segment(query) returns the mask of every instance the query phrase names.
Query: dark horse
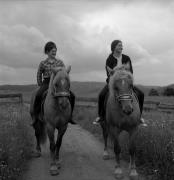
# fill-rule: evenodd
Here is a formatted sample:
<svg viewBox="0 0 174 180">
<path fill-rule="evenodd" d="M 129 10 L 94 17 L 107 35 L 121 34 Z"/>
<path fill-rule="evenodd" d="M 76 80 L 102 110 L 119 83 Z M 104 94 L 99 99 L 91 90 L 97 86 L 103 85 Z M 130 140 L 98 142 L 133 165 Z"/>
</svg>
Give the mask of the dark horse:
<svg viewBox="0 0 174 180">
<path fill-rule="evenodd" d="M 71 107 L 69 99 L 70 93 L 70 84 L 69 73 L 71 68 L 70 65 L 67 69 L 63 68 L 54 68 L 51 76 L 47 95 L 44 104 L 44 116 L 39 116 L 44 118 L 36 119 L 34 127 L 37 143 L 36 150 L 39 154 L 41 151 L 40 143 L 41 144 L 45 143 L 46 139 L 47 134 L 49 139 L 50 144 L 50 148 L 52 163 L 51 161 L 50 171 L 51 175 L 56 175 L 59 173 L 58 168 L 60 168 L 59 153 L 59 152 L 61 145 L 63 136 L 67 128 L 69 120 L 71 116 Z M 32 118 L 38 117 L 34 114 L 33 107 L 36 91 L 32 94 L 32 96 L 30 108 L 30 113 Z M 58 134 L 56 143 L 55 144 L 54 134 L 56 128 L 58 130 Z"/>
<path fill-rule="evenodd" d="M 135 161 L 135 157 L 136 147 L 135 143 L 134 138 L 137 132 L 138 125 L 140 124 L 140 111 L 136 96 L 133 92 L 133 77 L 131 73 L 124 68 L 126 67 L 116 68 L 113 70 L 108 67 L 107 67 L 110 74 L 109 89 L 109 93 L 108 98 L 106 104 L 106 113 L 105 118 L 103 122 L 101 122 L 101 125 L 103 129 L 103 133 L 105 145 L 103 157 L 106 160 L 109 156 L 107 149 L 107 139 L 109 134 L 114 142 L 114 149 L 116 161 L 115 174 L 116 178 L 121 178 L 123 177 L 123 173 L 122 169 L 120 165 L 120 157 L 119 157 L 121 150 L 119 143 L 119 134 L 124 130 L 128 132 L 129 134 L 129 142 L 130 164 L 130 177 L 133 178 L 137 178 L 138 174 L 136 170 Z"/>
</svg>

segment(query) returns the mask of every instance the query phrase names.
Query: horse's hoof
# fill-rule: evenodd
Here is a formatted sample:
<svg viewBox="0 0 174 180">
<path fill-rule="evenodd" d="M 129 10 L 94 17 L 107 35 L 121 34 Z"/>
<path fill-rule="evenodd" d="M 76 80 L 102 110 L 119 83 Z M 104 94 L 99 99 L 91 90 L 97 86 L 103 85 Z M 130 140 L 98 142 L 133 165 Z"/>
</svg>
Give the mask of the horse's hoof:
<svg viewBox="0 0 174 180">
<path fill-rule="evenodd" d="M 109 160 L 110 157 L 108 152 L 106 151 L 104 151 L 103 156 L 103 160 Z"/>
<path fill-rule="evenodd" d="M 123 177 L 123 172 L 121 168 L 119 167 L 118 166 L 115 170 L 114 174 L 116 179 L 121 180 Z"/>
<path fill-rule="evenodd" d="M 60 160 L 56 160 L 56 165 L 59 170 L 61 167 L 61 161 Z"/>
<path fill-rule="evenodd" d="M 129 176 L 130 176 L 130 180 L 138 180 L 139 179 L 138 174 L 136 170 L 137 169 L 132 169 Z"/>
<path fill-rule="evenodd" d="M 59 174 L 59 172 L 56 164 L 52 164 L 50 168 L 50 174 L 53 176 L 55 176 Z"/>
<path fill-rule="evenodd" d="M 41 157 L 41 152 L 39 151 L 33 151 L 32 153 L 32 157 L 37 158 Z"/>
</svg>

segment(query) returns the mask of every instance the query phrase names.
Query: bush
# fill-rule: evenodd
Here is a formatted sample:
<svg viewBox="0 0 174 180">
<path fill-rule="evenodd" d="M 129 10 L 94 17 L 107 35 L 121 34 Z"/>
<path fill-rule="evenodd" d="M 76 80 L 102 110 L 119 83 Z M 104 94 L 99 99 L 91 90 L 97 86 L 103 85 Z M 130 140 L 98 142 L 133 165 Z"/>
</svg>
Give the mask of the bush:
<svg viewBox="0 0 174 180">
<path fill-rule="evenodd" d="M 159 96 L 159 94 L 157 90 L 156 89 L 152 89 L 150 90 L 148 95 L 151 96 Z"/>
<path fill-rule="evenodd" d="M 174 96 L 174 89 L 170 87 L 168 87 L 164 90 L 163 95 L 166 96 Z"/>
</svg>

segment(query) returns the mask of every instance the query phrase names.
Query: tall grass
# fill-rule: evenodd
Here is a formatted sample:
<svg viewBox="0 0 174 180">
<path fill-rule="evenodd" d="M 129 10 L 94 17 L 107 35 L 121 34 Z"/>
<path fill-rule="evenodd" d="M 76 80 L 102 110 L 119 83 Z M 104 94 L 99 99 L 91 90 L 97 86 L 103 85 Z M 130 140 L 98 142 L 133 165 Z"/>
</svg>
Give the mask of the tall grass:
<svg viewBox="0 0 174 180">
<path fill-rule="evenodd" d="M 173 134 L 174 126 L 174 114 L 170 114 L 159 112 L 154 112 L 156 111 L 152 112 L 144 113 L 144 117 L 148 120 L 148 128 L 139 128 L 138 136 L 136 137 L 137 151 L 137 164 L 142 165 L 143 169 L 145 169 L 147 173 L 152 175 L 153 179 L 170 180 L 174 179 L 174 132 Z"/>
<path fill-rule="evenodd" d="M 29 155 L 30 153 L 33 141 L 31 133 L 29 126 L 30 120 L 29 114 L 25 108 L 15 104 L 3 104 L 5 105 L 0 105 L 1 110 L 0 113 L 0 179 L 7 180 L 12 180 L 18 179 L 22 169 L 24 161 L 30 157 Z"/>
<path fill-rule="evenodd" d="M 149 112 L 144 112 L 143 116 L 146 120 L 148 124 L 148 127 L 142 127 L 140 126 L 135 140 L 137 147 L 137 158 L 136 163 L 138 167 L 140 172 L 147 174 L 148 177 L 153 180 L 170 180 L 174 179 L 174 132 L 173 134 L 174 128 L 174 114 L 170 114 L 154 111 Z M 96 118 L 97 113 L 95 108 L 91 108 L 77 107 L 74 113 L 75 120 L 84 128 L 91 132 L 102 140 L 102 133 L 101 128 L 92 124 L 92 121 Z M 128 151 L 128 136 L 124 132 L 120 138 L 122 149 L 122 156 L 125 160 L 129 160 Z"/>
</svg>

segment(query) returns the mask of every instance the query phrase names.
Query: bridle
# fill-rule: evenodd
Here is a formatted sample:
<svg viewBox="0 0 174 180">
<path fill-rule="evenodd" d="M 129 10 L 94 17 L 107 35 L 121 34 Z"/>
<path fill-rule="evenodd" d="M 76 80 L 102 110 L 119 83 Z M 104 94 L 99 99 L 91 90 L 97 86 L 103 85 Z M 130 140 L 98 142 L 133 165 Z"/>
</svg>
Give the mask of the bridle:
<svg viewBox="0 0 174 180">
<path fill-rule="evenodd" d="M 70 93 L 69 89 L 67 90 L 61 91 L 57 91 L 56 87 L 54 87 L 54 90 L 52 94 L 54 97 L 70 97 Z"/>
<path fill-rule="evenodd" d="M 115 95 L 116 99 L 118 102 L 125 101 L 132 101 L 133 99 L 133 91 L 132 88 L 130 93 L 127 93 L 123 94 Z"/>
<path fill-rule="evenodd" d="M 70 93 L 69 89 L 64 91 L 59 91 L 59 93 L 54 85 L 54 88 L 52 89 L 54 89 L 52 93 L 53 96 L 56 97 L 70 97 Z M 62 71 L 61 70 L 60 68 L 59 71 L 56 72 Z"/>
<path fill-rule="evenodd" d="M 56 87 L 54 87 L 53 96 L 56 97 L 70 97 L 70 93 L 69 90 L 62 91 L 58 91 L 57 92 Z"/>
<path fill-rule="evenodd" d="M 55 91 L 54 93 L 54 97 L 70 97 L 70 92 L 66 91 L 62 91 L 58 92 Z"/>
</svg>

